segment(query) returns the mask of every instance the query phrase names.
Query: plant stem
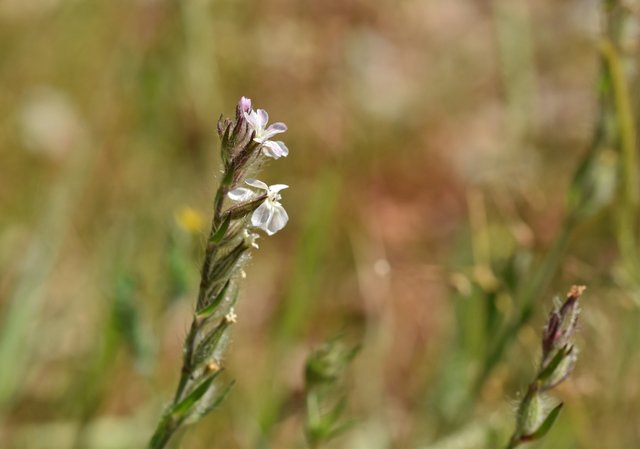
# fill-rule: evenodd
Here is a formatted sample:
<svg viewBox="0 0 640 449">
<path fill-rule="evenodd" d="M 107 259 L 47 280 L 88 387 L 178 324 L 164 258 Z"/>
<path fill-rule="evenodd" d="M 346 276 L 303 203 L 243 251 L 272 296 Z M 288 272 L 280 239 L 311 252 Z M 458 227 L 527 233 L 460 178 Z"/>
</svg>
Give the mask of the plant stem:
<svg viewBox="0 0 640 449">
<path fill-rule="evenodd" d="M 170 416 L 164 416 L 160 421 L 150 441 L 149 445 L 149 449 L 161 449 L 165 448 L 167 444 L 179 426 L 175 423 L 173 421 Z"/>
<path fill-rule="evenodd" d="M 544 258 L 540 266 L 533 276 L 532 280 L 525 288 L 519 300 L 520 309 L 517 315 L 511 322 L 506 329 L 498 338 L 489 353 L 477 379 L 473 390 L 475 398 L 481 390 L 496 364 L 500 361 L 508 345 L 530 318 L 533 312 L 536 298 L 540 297 L 550 283 L 561 262 L 570 241 L 571 235 L 578 221 L 575 214 L 570 214 L 565 220 L 559 234 L 554 241 L 551 248 Z"/>
<path fill-rule="evenodd" d="M 505 449 L 512 449 L 516 448 L 520 443 L 518 438 L 512 437 L 509 441 Z"/>
<path fill-rule="evenodd" d="M 211 273 L 216 261 L 214 260 L 217 252 L 217 245 L 207 245 L 202 267 L 197 306 L 192 321 L 189 332 L 186 337 L 183 349 L 183 360 L 180 377 L 173 400 L 168 409 L 170 411 L 183 400 L 188 391 L 193 372 L 193 360 L 196 344 L 202 323 L 198 318 L 197 313 L 205 304 L 211 285 Z M 161 449 L 165 447 L 172 437 L 181 426 L 181 422 L 176 420 L 169 411 L 159 422 L 149 444 L 149 449 Z M 208 240 L 209 241 L 216 232 L 221 223 L 224 198 L 228 189 L 229 174 L 225 172 L 223 180 L 217 190 L 214 203 L 214 214 Z"/>
</svg>

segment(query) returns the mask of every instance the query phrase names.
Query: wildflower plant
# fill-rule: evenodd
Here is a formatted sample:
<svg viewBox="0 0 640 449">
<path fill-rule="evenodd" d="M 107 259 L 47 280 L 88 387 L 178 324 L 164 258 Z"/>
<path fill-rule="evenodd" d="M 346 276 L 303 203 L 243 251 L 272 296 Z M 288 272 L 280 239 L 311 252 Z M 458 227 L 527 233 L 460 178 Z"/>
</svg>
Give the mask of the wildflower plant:
<svg viewBox="0 0 640 449">
<path fill-rule="evenodd" d="M 575 333 L 580 312 L 579 300 L 586 287 L 582 286 L 573 286 L 569 291 L 564 303 L 556 305 L 550 314 L 542 334 L 542 353 L 538 371 L 533 381 L 529 386 L 517 409 L 516 428 L 505 449 L 513 449 L 524 443 L 540 439 L 545 436 L 553 425 L 562 407 L 562 402 L 549 408 L 549 401 L 545 394 L 567 379 L 575 367 L 578 351 L 574 345 L 573 338 Z"/>
<path fill-rule="evenodd" d="M 218 119 L 217 130 L 221 141 L 220 152 L 224 170 L 215 197 L 212 223 L 205 250 L 198 296 L 192 322 L 184 343 L 181 374 L 173 400 L 163 414 L 149 443 L 149 448 L 158 449 L 165 447 L 171 438 L 186 424 L 196 422 L 217 407 L 224 399 L 233 384 L 221 386 L 217 379 L 223 370 L 222 355 L 226 345 L 228 329 L 238 320 L 234 307 L 237 297 L 238 279 L 244 277 L 243 265 L 249 257 L 249 252 L 257 247 L 258 229 L 272 235 L 282 229 L 288 221 L 288 215 L 280 202 L 282 190 L 289 187 L 283 184 L 268 185 L 261 181 L 247 177 L 255 174 L 269 158 L 277 159 L 288 155 L 288 149 L 283 143 L 269 140 L 273 135 L 287 131 L 285 123 L 275 123 L 267 128 L 268 114 L 263 109 L 253 110 L 250 99 L 242 97 L 237 105 L 235 119 Z"/>
<path fill-rule="evenodd" d="M 336 338 L 327 342 L 316 349 L 308 356 L 305 367 L 305 434 L 308 445 L 312 448 L 317 448 L 348 429 L 353 422 L 342 417 L 346 406 L 346 398 L 344 394 L 340 394 L 340 383 L 350 363 L 360 350 L 360 346 L 347 347 L 340 339 Z"/>
</svg>

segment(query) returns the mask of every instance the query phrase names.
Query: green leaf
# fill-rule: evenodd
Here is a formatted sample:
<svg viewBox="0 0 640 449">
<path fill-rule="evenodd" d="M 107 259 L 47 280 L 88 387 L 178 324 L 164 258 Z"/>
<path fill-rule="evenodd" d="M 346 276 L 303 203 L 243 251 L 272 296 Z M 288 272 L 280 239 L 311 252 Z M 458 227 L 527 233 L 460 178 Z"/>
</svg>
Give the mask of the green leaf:
<svg viewBox="0 0 640 449">
<path fill-rule="evenodd" d="M 222 137 L 220 146 L 221 152 L 221 158 L 226 166 L 229 161 L 230 159 L 231 148 L 230 141 L 230 137 L 232 129 L 232 126 L 228 125 Z"/>
<path fill-rule="evenodd" d="M 546 435 L 549 431 L 553 425 L 557 418 L 562 407 L 563 407 L 563 403 L 560 403 L 553 409 L 551 411 L 537 430 L 533 433 L 529 435 L 524 436 L 520 439 L 523 441 L 532 441 L 540 439 Z"/>
<path fill-rule="evenodd" d="M 189 394 L 171 409 L 171 415 L 179 420 L 183 419 L 187 416 L 191 409 L 204 395 L 208 390 L 214 380 L 223 370 L 219 370 L 214 372 L 206 379 L 202 382 Z"/>
<path fill-rule="evenodd" d="M 223 317 L 218 325 L 208 334 L 204 338 L 197 346 L 194 353 L 194 363 L 196 367 L 205 362 L 208 362 L 220 343 L 225 332 L 230 325 L 228 320 Z"/>
<path fill-rule="evenodd" d="M 226 398 L 235 384 L 235 380 L 229 383 L 224 389 L 215 399 L 212 403 L 207 406 L 202 410 L 197 412 L 197 420 L 205 416 L 220 406 L 220 405 Z"/>
<path fill-rule="evenodd" d="M 547 381 L 553 374 L 557 368 L 568 354 L 570 353 L 572 347 L 564 346 L 557 352 L 549 363 L 538 375 L 537 380 L 543 383 Z"/>
<path fill-rule="evenodd" d="M 210 238 L 209 241 L 212 243 L 218 243 L 222 240 L 226 233 L 229 227 L 231 221 L 231 217 L 227 216 L 219 227 L 215 232 Z"/>
<path fill-rule="evenodd" d="M 200 311 L 195 314 L 198 319 L 205 319 L 209 317 L 213 314 L 220 304 L 224 298 L 226 294 L 231 283 L 229 279 L 224 286 L 218 294 L 210 304 L 206 307 Z"/>
<path fill-rule="evenodd" d="M 328 422 L 330 422 L 332 426 L 335 425 L 342 415 L 346 408 L 347 402 L 346 397 L 342 397 L 339 401 L 328 414 L 327 417 Z"/>
<path fill-rule="evenodd" d="M 356 423 L 356 419 L 349 419 L 332 428 L 326 436 L 326 442 L 338 436 L 353 427 Z"/>
</svg>

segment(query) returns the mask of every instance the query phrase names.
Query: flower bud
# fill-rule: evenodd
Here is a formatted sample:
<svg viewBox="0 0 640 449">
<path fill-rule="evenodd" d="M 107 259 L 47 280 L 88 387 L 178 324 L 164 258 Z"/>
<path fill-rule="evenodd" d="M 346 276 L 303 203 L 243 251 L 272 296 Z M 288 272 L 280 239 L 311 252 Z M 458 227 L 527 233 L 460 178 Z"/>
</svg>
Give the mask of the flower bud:
<svg viewBox="0 0 640 449">
<path fill-rule="evenodd" d="M 252 104 L 251 99 L 246 97 L 242 96 L 237 105 L 236 110 L 236 126 L 240 127 L 246 122 L 245 117 L 245 113 L 249 113 L 252 108 Z"/>
<path fill-rule="evenodd" d="M 567 379 L 575 367 L 577 360 L 578 350 L 574 347 L 570 347 L 568 350 L 563 350 L 561 358 L 557 365 L 549 375 L 547 379 L 544 380 L 541 389 L 543 390 L 547 390 L 555 387 Z"/>
<path fill-rule="evenodd" d="M 550 315 L 544 329 L 542 339 L 543 363 L 547 361 L 554 352 L 569 344 L 577 326 L 580 309 L 578 301 L 585 289 L 585 286 L 573 286 L 568 293 L 565 301 L 560 307 L 556 306 Z"/>
<path fill-rule="evenodd" d="M 251 110 L 252 106 L 252 104 L 251 99 L 246 97 L 242 96 L 239 102 L 238 106 L 241 112 L 245 112 L 247 113 Z"/>
</svg>

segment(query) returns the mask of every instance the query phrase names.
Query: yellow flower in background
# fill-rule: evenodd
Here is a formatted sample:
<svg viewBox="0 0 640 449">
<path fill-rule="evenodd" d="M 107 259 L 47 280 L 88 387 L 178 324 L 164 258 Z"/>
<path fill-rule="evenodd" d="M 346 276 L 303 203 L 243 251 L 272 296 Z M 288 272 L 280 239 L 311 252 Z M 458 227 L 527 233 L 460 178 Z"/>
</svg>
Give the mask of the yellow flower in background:
<svg viewBox="0 0 640 449">
<path fill-rule="evenodd" d="M 177 224 L 184 230 L 189 233 L 194 234 L 201 233 L 204 228 L 204 220 L 202 214 L 196 210 L 192 208 L 188 207 L 184 207 L 175 213 L 175 217 Z"/>
</svg>

